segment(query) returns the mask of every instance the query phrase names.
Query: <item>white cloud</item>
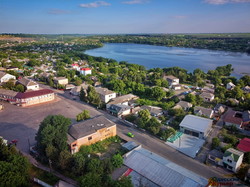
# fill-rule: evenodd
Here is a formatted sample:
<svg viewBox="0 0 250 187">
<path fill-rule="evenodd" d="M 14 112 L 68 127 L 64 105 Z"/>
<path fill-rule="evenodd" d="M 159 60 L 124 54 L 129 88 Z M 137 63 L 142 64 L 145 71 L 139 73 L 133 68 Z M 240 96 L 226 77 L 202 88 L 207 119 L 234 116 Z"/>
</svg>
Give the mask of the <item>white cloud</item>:
<svg viewBox="0 0 250 187">
<path fill-rule="evenodd" d="M 87 8 L 95 8 L 103 6 L 110 6 L 111 4 L 104 1 L 98 1 L 94 2 L 85 4 L 80 4 L 80 7 Z"/>
<path fill-rule="evenodd" d="M 148 0 L 131 0 L 129 1 L 124 1 L 121 3 L 126 4 L 131 4 L 129 5 L 136 4 L 142 4 L 147 3 L 150 1 Z"/>
<path fill-rule="evenodd" d="M 250 3 L 250 0 L 205 0 L 205 2 L 209 4 L 220 5 L 230 3 Z"/>
</svg>

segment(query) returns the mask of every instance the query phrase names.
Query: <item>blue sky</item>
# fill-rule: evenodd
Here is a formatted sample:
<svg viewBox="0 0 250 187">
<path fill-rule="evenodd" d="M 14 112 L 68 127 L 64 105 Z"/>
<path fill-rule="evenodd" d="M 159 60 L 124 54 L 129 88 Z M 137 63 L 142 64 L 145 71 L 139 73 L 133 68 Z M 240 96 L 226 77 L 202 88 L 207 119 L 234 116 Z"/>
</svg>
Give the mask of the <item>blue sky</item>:
<svg viewBox="0 0 250 187">
<path fill-rule="evenodd" d="M 17 33 L 60 34 L 74 33 L 85 34 L 111 34 L 134 33 L 212 33 L 235 32 L 250 32 L 250 0 L 99 0 L 13 0 L 0 0 L 0 33 Z"/>
</svg>

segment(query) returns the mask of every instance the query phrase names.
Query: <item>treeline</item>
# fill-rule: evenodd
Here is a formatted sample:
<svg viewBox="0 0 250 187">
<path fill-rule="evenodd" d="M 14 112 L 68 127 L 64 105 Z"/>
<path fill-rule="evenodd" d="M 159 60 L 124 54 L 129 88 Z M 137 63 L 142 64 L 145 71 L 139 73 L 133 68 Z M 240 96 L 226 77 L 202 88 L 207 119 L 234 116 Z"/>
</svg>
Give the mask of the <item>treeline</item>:
<svg viewBox="0 0 250 187">
<path fill-rule="evenodd" d="M 203 36 L 202 34 L 198 35 L 194 35 L 190 34 L 191 35 L 165 34 L 160 35 L 114 35 L 98 36 L 101 42 L 106 43 L 130 43 L 145 44 L 162 46 L 175 47 L 198 48 L 202 49 L 219 50 L 237 52 L 243 52 L 250 53 L 250 48 L 249 44 L 250 40 L 250 36 L 246 33 L 243 38 L 241 35 L 230 35 L 230 37 L 226 34 L 221 34 L 220 36 L 211 34 L 207 34 Z"/>
</svg>

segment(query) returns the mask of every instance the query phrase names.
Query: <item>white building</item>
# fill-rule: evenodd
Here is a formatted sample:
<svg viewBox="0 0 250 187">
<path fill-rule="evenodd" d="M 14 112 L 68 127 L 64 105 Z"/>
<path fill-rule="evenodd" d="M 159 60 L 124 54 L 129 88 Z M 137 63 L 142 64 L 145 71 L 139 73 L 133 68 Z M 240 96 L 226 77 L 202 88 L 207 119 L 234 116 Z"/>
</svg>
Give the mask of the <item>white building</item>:
<svg viewBox="0 0 250 187">
<path fill-rule="evenodd" d="M 0 83 L 7 82 L 12 79 L 14 79 L 15 81 L 16 77 L 10 74 L 0 71 Z"/>
<path fill-rule="evenodd" d="M 72 68 L 78 70 L 76 71 L 80 71 L 80 67 L 79 64 L 72 64 Z"/>
<path fill-rule="evenodd" d="M 235 85 L 231 82 L 229 82 L 228 84 L 227 82 L 226 89 L 230 90 L 234 89 Z"/>
<path fill-rule="evenodd" d="M 212 126 L 212 120 L 196 116 L 192 115 L 186 115 L 180 124 L 180 131 L 185 133 L 202 139 L 206 139 L 206 138 L 211 130 Z"/>
<path fill-rule="evenodd" d="M 224 167 L 231 171 L 236 172 L 239 170 L 241 164 L 242 164 L 244 153 L 235 149 L 231 148 L 230 148 L 226 150 L 223 156 L 223 163 Z"/>
<path fill-rule="evenodd" d="M 169 76 L 164 76 L 164 80 L 165 78 L 168 82 L 170 87 L 172 87 L 174 85 L 179 85 L 179 78 L 175 77 L 171 75 L 167 75 Z"/>
<path fill-rule="evenodd" d="M 29 79 L 25 78 L 20 78 L 22 79 L 18 80 L 18 83 L 23 85 L 24 86 L 26 90 L 39 90 L 39 84 L 38 84 L 35 82 Z"/>
<path fill-rule="evenodd" d="M 91 75 L 92 74 L 92 70 L 89 68 L 81 68 L 80 70 L 80 74 L 84 75 L 85 76 L 89 74 Z"/>
<path fill-rule="evenodd" d="M 106 88 L 99 87 L 95 87 L 96 92 L 100 95 L 101 101 L 105 102 L 103 103 L 108 103 L 111 99 L 116 98 L 116 93 Z"/>
</svg>

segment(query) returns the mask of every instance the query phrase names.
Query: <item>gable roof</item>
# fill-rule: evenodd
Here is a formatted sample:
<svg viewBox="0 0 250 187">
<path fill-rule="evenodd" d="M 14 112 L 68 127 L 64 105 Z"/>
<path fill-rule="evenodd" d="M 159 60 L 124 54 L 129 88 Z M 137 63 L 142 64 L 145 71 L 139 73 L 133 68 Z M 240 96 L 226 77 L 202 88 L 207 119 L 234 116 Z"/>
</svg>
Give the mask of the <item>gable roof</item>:
<svg viewBox="0 0 250 187">
<path fill-rule="evenodd" d="M 84 71 L 88 71 L 92 69 L 88 68 L 81 68 L 80 70 Z"/>
<path fill-rule="evenodd" d="M 26 78 L 22 78 L 18 80 L 18 82 L 26 87 L 28 86 L 39 85 L 37 83 L 33 81 Z"/>
<path fill-rule="evenodd" d="M 0 72 L 0 80 L 4 75 L 5 77 L 6 73 L 1 71 Z"/>
<path fill-rule="evenodd" d="M 211 123 L 212 125 L 212 120 L 205 118 L 193 115 L 186 115 L 180 124 L 180 127 L 184 127 L 186 128 L 193 129 L 200 132 L 206 132 L 208 128 L 210 128 Z"/>
<path fill-rule="evenodd" d="M 9 96 L 14 97 L 16 96 L 18 92 L 16 92 L 11 90 L 1 89 L 0 87 L 0 94 Z"/>
<path fill-rule="evenodd" d="M 183 108 L 191 108 L 193 105 L 190 103 L 186 101 L 180 101 L 175 105 L 177 106 L 178 105 L 182 107 Z"/>
<path fill-rule="evenodd" d="M 203 92 L 199 95 L 203 98 L 210 98 L 214 97 L 214 94 L 206 92 Z"/>
<path fill-rule="evenodd" d="M 202 115 L 204 115 L 210 118 L 213 113 L 213 110 L 211 109 L 198 106 L 194 107 L 194 112 L 197 114 L 198 113 Z"/>
<path fill-rule="evenodd" d="M 106 118 L 107 117 L 102 116 L 98 116 L 93 118 L 92 118 L 76 124 L 71 125 L 68 131 L 68 134 L 74 138 L 76 140 L 91 134 L 95 133 L 97 130 L 110 127 L 116 125 L 116 124 Z"/>
<path fill-rule="evenodd" d="M 118 104 L 113 104 L 109 107 L 109 111 L 110 110 L 117 113 L 118 114 L 123 112 L 127 110 L 130 110 L 132 108 L 130 106 Z"/>
<path fill-rule="evenodd" d="M 117 104 L 132 100 L 133 99 L 138 99 L 139 97 L 135 95 L 131 94 L 127 94 L 127 95 L 120 96 L 112 99 L 109 103 L 110 104 Z"/>
<path fill-rule="evenodd" d="M 54 92 L 52 90 L 46 89 L 40 89 L 42 90 L 30 91 L 26 92 L 22 93 L 23 92 L 18 92 L 15 97 L 15 98 L 22 99 L 30 98 L 40 96 L 49 94 L 53 94 Z"/>
<path fill-rule="evenodd" d="M 237 146 L 237 150 L 238 149 L 241 151 L 246 152 L 250 152 L 250 139 L 248 138 L 243 138 L 243 140 L 242 138 Z"/>
<path fill-rule="evenodd" d="M 235 162 L 237 162 L 240 156 L 243 155 L 244 155 L 244 153 L 235 149 L 231 148 L 230 148 L 226 150 L 223 156 L 224 157 L 226 157 L 231 156 Z"/>
<path fill-rule="evenodd" d="M 150 114 L 153 115 L 151 114 L 156 115 L 157 115 L 163 112 L 162 108 L 153 106 L 149 106 L 145 105 L 140 107 L 142 108 L 140 109 L 145 110 L 145 109 L 149 110 Z"/>
<path fill-rule="evenodd" d="M 169 80 L 180 79 L 172 75 L 167 75 L 165 76 L 164 77 L 164 78 Z"/>
</svg>

